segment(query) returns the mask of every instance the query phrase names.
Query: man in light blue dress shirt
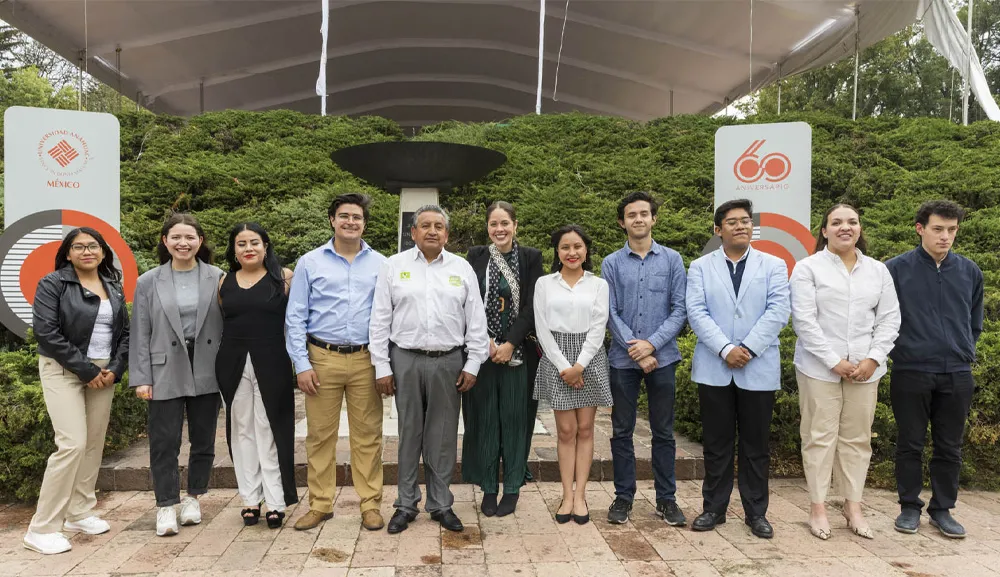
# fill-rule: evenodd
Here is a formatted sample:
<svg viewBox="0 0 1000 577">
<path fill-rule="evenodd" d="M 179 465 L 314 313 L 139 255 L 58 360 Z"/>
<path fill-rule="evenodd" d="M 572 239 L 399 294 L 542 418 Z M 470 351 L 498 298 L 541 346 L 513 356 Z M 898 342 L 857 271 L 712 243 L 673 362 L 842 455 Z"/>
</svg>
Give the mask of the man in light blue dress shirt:
<svg viewBox="0 0 1000 577">
<path fill-rule="evenodd" d="M 616 497 L 609 510 L 608 523 L 620 524 L 627 523 L 636 491 L 636 470 L 633 437 L 639 393 L 643 379 L 646 386 L 652 435 L 652 458 L 657 514 L 670 525 L 683 526 L 687 522 L 676 502 L 675 458 L 676 445 L 673 433 L 676 366 L 681 358 L 676 341 L 677 336 L 686 324 L 686 274 L 682 258 L 677 252 L 654 242 L 651 235 L 659 205 L 649 193 L 639 191 L 627 195 L 618 205 L 618 223 L 628 235 L 627 245 L 603 259 L 602 276 L 608 283 L 610 291 L 610 313 L 608 325 L 613 336 L 609 357 L 611 368 L 611 388 L 614 401 L 612 412 L 613 435 L 611 439 Z"/>
<path fill-rule="evenodd" d="M 359 495 L 363 527 L 376 531 L 385 525 L 380 512 L 383 484 L 382 447 L 383 406 L 375 385 L 375 372 L 368 350 L 370 317 L 376 281 L 385 257 L 372 249 L 361 239 L 369 218 L 369 198 L 360 194 L 343 194 L 334 199 L 327 213 L 335 235 L 331 241 L 301 257 L 295 268 L 286 313 L 286 347 L 295 368 L 298 386 L 306 395 L 308 481 L 310 509 L 294 526 L 299 530 L 311 529 L 332 516 L 336 482 L 336 454 L 341 408 L 346 395 L 351 453 L 351 470 L 354 485 Z"/>
</svg>

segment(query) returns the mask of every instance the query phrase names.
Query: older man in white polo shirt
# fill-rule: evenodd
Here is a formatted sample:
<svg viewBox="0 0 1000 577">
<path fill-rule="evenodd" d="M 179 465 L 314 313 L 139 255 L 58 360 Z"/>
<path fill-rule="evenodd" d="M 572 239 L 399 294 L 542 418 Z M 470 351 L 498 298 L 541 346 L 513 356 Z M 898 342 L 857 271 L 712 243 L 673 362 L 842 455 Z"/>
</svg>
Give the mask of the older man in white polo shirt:
<svg viewBox="0 0 1000 577">
<path fill-rule="evenodd" d="M 449 228 L 448 215 L 437 205 L 426 205 L 415 211 L 410 232 L 416 246 L 391 257 L 382 265 L 376 285 L 370 325 L 370 353 L 376 372 L 376 387 L 382 395 L 395 395 L 399 414 L 398 495 L 394 505 L 396 510 L 388 525 L 388 533 L 402 533 L 416 517 L 421 494 L 417 483 L 419 462 L 423 456 L 427 494 L 426 509 L 445 529 L 461 532 L 465 527 L 452 510 L 453 500 L 450 484 L 457 457 L 457 429 L 462 393 L 474 386 L 480 366 L 488 357 L 488 341 L 486 317 L 475 272 L 467 261 L 445 250 Z"/>
</svg>

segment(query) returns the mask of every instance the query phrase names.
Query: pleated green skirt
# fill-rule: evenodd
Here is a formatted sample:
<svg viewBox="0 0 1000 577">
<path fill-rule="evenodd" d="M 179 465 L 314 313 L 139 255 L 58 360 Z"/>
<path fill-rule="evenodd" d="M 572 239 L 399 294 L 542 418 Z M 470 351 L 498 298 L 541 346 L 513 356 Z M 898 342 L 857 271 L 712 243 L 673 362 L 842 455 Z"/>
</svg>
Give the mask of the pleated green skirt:
<svg viewBox="0 0 1000 577">
<path fill-rule="evenodd" d="M 463 415 L 465 430 L 463 441 L 462 464 L 462 477 L 465 482 L 476 484 L 486 493 L 499 493 L 499 474 L 502 459 L 503 466 L 504 494 L 517 494 L 524 483 L 526 476 L 528 445 L 528 428 L 535 424 L 527 419 L 529 398 L 526 365 L 512 367 L 487 361 L 480 369 L 476 385 L 469 391 L 463 394 Z"/>
</svg>

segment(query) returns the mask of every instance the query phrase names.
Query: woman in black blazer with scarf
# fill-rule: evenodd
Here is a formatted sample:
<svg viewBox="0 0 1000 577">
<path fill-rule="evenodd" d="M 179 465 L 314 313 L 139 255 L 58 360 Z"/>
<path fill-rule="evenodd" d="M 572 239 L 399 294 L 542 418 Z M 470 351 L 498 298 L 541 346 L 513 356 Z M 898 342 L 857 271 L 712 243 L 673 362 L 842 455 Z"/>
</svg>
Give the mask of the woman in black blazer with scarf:
<svg viewBox="0 0 1000 577">
<path fill-rule="evenodd" d="M 532 399 L 532 390 L 539 359 L 534 329 L 533 295 L 536 281 L 543 273 L 541 252 L 533 248 L 519 246 L 515 239 L 517 224 L 514 206 L 502 201 L 491 204 L 487 210 L 487 228 L 492 245 L 471 247 L 466 258 L 477 274 L 486 311 L 490 342 L 490 358 L 480 369 L 477 386 L 463 394 L 464 433 L 462 459 L 463 480 L 480 486 L 484 494 L 480 510 L 487 516 L 503 516 L 514 512 L 521 487 L 528 476 L 527 461 L 537 405 Z M 504 498 L 498 504 L 500 462 L 503 458 Z"/>
</svg>

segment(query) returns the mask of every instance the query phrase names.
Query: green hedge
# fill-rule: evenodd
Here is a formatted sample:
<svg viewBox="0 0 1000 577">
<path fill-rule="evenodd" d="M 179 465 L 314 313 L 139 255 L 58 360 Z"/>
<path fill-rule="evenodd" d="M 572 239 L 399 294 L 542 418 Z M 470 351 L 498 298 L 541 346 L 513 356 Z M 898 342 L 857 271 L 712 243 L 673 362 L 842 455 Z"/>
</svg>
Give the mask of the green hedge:
<svg viewBox="0 0 1000 577">
<path fill-rule="evenodd" d="M 394 252 L 399 199 L 359 181 L 329 161 L 331 151 L 356 143 L 404 139 L 403 129 L 386 118 L 319 117 L 284 111 L 257 113 L 226 111 L 186 119 L 131 113 L 121 114 L 122 234 L 133 248 L 142 271 L 155 265 L 154 248 L 163 216 L 171 209 L 191 210 L 201 219 L 211 243 L 222 248 L 229 227 L 239 220 L 256 220 L 269 229 L 278 255 L 288 264 L 330 237 L 325 210 L 331 198 L 340 192 L 361 190 L 374 196 L 373 216 L 365 236 L 377 251 Z M 521 242 L 544 249 L 547 262 L 553 257 L 547 238 L 554 228 L 569 221 L 582 224 L 594 237 L 597 260 L 623 245 L 625 237 L 614 221 L 619 197 L 636 188 L 655 191 L 664 202 L 654 234 L 658 241 L 679 251 L 689 264 L 711 236 L 715 130 L 735 120 L 688 115 L 640 123 L 618 118 L 570 114 L 517 117 L 502 123 L 447 123 L 427 128 L 415 138 L 475 144 L 505 152 L 509 162 L 486 178 L 443 195 L 442 202 L 452 215 L 451 249 L 458 252 L 485 241 L 485 205 L 502 198 L 518 207 Z M 939 119 L 874 118 L 855 122 L 817 113 L 749 118 L 741 122 L 807 121 L 813 128 L 813 210 L 815 223 L 831 203 L 845 201 L 860 207 L 872 255 L 883 260 L 917 245 L 911 219 L 919 203 L 930 198 L 952 198 L 971 210 L 954 246 L 985 270 L 987 327 L 979 344 L 978 386 L 967 436 L 963 481 L 976 486 L 1000 487 L 1000 366 L 1000 123 L 983 122 L 964 127 Z M 0 496 L 30 497 L 51 446 L 39 440 L 50 436 L 31 352 L 0 353 L 0 428 Z M 783 337 L 783 387 L 776 404 L 772 433 L 775 473 L 795 473 L 799 468 L 797 395 L 791 364 L 794 336 L 788 328 Z M 687 332 L 680 341 L 685 360 L 678 372 L 677 429 L 695 439 L 701 434 L 696 391 L 689 379 L 693 337 Z M 895 428 L 888 405 L 878 406 L 872 481 L 886 485 L 891 479 Z M 142 430 L 141 406 L 128 396 L 116 400 L 114 433 L 124 439 Z M 884 383 L 879 399 L 889 399 Z"/>
<path fill-rule="evenodd" d="M 38 359 L 33 342 L 17 350 L 0 351 L 0 441 L 0 502 L 14 500 L 29 501 L 37 498 L 48 457 L 55 449 L 51 422 L 47 413 L 38 374 Z M 105 445 L 105 454 L 120 450 L 144 433 L 146 426 L 146 406 L 128 389 L 127 375 L 116 387 Z"/>
</svg>

